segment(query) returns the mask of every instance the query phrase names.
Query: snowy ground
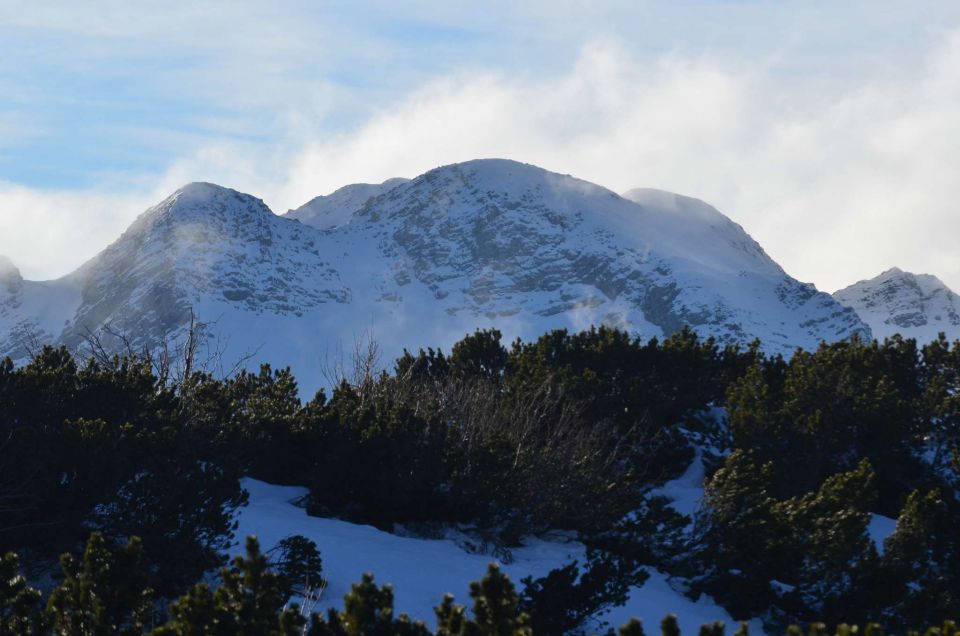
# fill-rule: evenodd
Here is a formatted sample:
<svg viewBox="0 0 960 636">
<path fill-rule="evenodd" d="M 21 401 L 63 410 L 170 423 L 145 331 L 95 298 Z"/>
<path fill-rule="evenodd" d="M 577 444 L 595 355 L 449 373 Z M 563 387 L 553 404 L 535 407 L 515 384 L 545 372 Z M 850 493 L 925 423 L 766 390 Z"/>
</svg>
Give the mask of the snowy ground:
<svg viewBox="0 0 960 636">
<path fill-rule="evenodd" d="M 697 449 L 695 456 L 686 470 L 680 477 L 667 482 L 662 486 L 653 490 L 651 494 L 669 498 L 673 502 L 669 505 L 679 513 L 692 518 L 701 503 L 703 496 L 703 485 L 705 473 L 700 450 Z"/>
<path fill-rule="evenodd" d="M 469 604 L 468 583 L 481 577 L 494 556 L 468 552 L 462 546 L 466 537 L 451 536 L 444 539 L 424 539 L 394 535 L 375 528 L 334 519 L 312 517 L 292 502 L 307 493 L 305 488 L 276 486 L 252 479 L 243 479 L 243 485 L 250 493 L 250 504 L 239 513 L 238 538 L 253 534 L 259 537 L 264 550 L 271 548 L 285 537 L 294 534 L 306 536 L 317 543 L 323 560 L 324 574 L 329 584 L 318 610 L 341 605 L 343 596 L 364 572 L 374 572 L 377 582 L 394 584 L 396 611 L 424 620 L 432 627 L 434 619 L 433 609 L 447 592 L 453 593 L 459 602 Z M 587 629 L 603 634 L 608 626 L 618 627 L 632 617 L 640 618 L 649 631 L 655 631 L 662 617 L 668 613 L 677 613 L 684 634 L 695 635 L 702 623 L 722 620 L 730 626 L 735 624 L 726 612 L 705 596 L 694 602 L 671 588 L 666 575 L 652 570 L 648 582 L 633 590 L 626 604 L 596 618 Z M 528 576 L 539 577 L 575 559 L 584 562 L 584 547 L 577 542 L 563 539 L 549 540 L 530 538 L 522 548 L 513 550 L 511 563 L 501 565 L 515 583 Z M 656 493 L 670 498 L 678 512 L 692 517 L 703 497 L 704 469 L 699 451 L 684 474 L 657 489 Z M 867 530 L 882 553 L 883 542 L 895 529 L 896 520 L 873 514 Z M 751 634 L 763 634 L 762 627 L 758 620 L 750 624 Z"/>
<path fill-rule="evenodd" d="M 895 532 L 896 520 L 885 516 L 874 513 L 872 515 L 867 529 L 870 536 L 873 540 L 879 553 L 883 555 L 884 540 Z"/>
<path fill-rule="evenodd" d="M 433 609 L 447 591 L 456 595 L 458 601 L 468 603 L 468 582 L 481 578 L 492 556 L 466 552 L 455 539 L 432 540 L 397 536 L 374 528 L 333 519 L 312 517 L 291 502 L 307 493 L 304 488 L 276 486 L 246 478 L 242 483 L 250 494 L 250 503 L 240 512 L 238 537 L 254 534 L 258 536 L 264 549 L 268 549 L 288 535 L 299 534 L 316 541 L 321 553 L 324 572 L 329 584 L 319 609 L 342 605 L 342 597 L 364 572 L 373 572 L 378 583 L 393 583 L 397 610 L 434 625 Z M 706 597 L 694 602 L 671 589 L 664 575 L 654 571 L 645 585 L 633 591 L 626 605 L 615 609 L 595 622 L 596 633 L 605 632 L 604 622 L 617 627 L 636 615 L 653 632 L 666 613 L 677 613 L 684 634 L 696 634 L 701 623 L 719 620 L 734 624 L 727 613 Z M 583 546 L 575 542 L 531 539 L 524 547 L 513 551 L 513 562 L 502 566 L 515 582 L 527 576 L 539 577 L 574 559 L 583 559 Z M 752 633 L 761 633 L 758 625 Z"/>
</svg>

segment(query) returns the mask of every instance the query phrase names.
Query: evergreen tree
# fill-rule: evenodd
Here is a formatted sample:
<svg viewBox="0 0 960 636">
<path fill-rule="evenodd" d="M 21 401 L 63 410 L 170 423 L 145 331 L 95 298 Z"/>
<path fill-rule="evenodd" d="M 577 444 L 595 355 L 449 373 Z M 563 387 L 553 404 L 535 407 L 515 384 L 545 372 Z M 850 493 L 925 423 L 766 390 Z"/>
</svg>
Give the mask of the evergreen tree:
<svg viewBox="0 0 960 636">
<path fill-rule="evenodd" d="M 896 603 L 894 612 L 901 618 L 900 625 L 928 624 L 948 616 L 960 615 L 960 539 L 957 532 L 960 527 L 960 507 L 952 497 L 945 497 L 939 489 L 926 492 L 916 491 L 909 496 L 897 521 L 896 530 L 885 542 L 883 561 L 887 573 L 896 586 L 893 598 Z"/>
<path fill-rule="evenodd" d="M 311 588 L 316 588 L 325 585 L 322 575 L 322 561 L 319 551 L 315 542 L 301 535 L 292 535 L 283 539 L 273 548 L 266 553 L 270 561 L 270 566 L 278 575 L 282 589 L 287 596 L 295 595 L 302 596 Z"/>
<path fill-rule="evenodd" d="M 868 458 L 877 472 L 878 510 L 892 516 L 925 470 L 919 460 L 928 424 L 928 411 L 922 394 L 923 380 L 915 341 L 895 338 L 882 343 L 864 343 L 857 339 L 824 345 L 814 352 L 797 352 L 785 366 L 762 363 L 732 384 L 727 394 L 731 428 L 736 447 L 752 449 L 762 461 L 775 461 L 771 493 L 780 500 L 813 492 L 832 474 L 853 470 L 861 458 Z"/>
<path fill-rule="evenodd" d="M 453 373 L 462 377 L 480 377 L 497 381 L 504 370 L 507 362 L 507 351 L 501 344 L 501 332 L 495 328 L 487 330 L 478 330 L 473 334 L 467 336 L 453 345 L 449 360 L 451 369 Z"/>
<path fill-rule="evenodd" d="M 790 531 L 775 512 L 776 502 L 769 493 L 773 470 L 771 463 L 760 464 L 753 452 L 737 450 L 729 455 L 722 466 L 705 484 L 704 505 L 696 521 L 696 549 L 693 556 L 692 570 L 700 573 L 700 587 L 715 597 L 738 619 L 748 619 L 769 607 L 775 597 L 770 583 L 783 568 Z"/>
<path fill-rule="evenodd" d="M 126 545 L 111 550 L 100 533 L 93 533 L 88 540 L 81 561 L 66 553 L 61 559 L 64 581 L 50 594 L 47 609 L 54 634 L 62 636 L 134 636 L 142 634 L 153 620 L 153 599 L 141 562 L 142 547 L 138 538 L 131 538 Z"/>
<path fill-rule="evenodd" d="M 667 614 L 661 621 L 660 625 L 661 629 L 661 636 L 681 636 L 681 633 L 676 614 Z"/>
<path fill-rule="evenodd" d="M 394 618 L 393 593 L 391 585 L 377 586 L 372 574 L 364 574 L 360 583 L 354 584 L 351 590 L 344 598 L 344 607 L 343 612 L 331 609 L 326 618 L 314 615 L 308 636 L 429 636 L 429 631 L 422 622 L 410 620 L 404 613 Z"/>
<path fill-rule="evenodd" d="M 286 599 L 278 575 L 270 569 L 267 558 L 261 551 L 256 537 L 251 536 L 246 539 L 246 556 L 235 557 L 229 566 L 221 570 L 219 586 L 212 592 L 206 584 L 198 584 L 170 608 L 171 621 L 154 632 L 154 636 L 298 636 L 305 622 L 296 608 L 285 608 Z"/>
<path fill-rule="evenodd" d="M 724 636 L 725 630 L 725 624 L 721 621 L 715 621 L 714 623 L 702 624 L 699 630 L 699 636 Z"/>
<path fill-rule="evenodd" d="M 631 537 L 619 541 L 607 540 L 607 546 L 623 549 L 610 550 L 588 547 L 588 563 L 582 572 L 577 561 L 551 571 L 545 576 L 535 580 L 529 577 L 523 580 L 524 587 L 520 603 L 521 609 L 530 616 L 530 626 L 536 634 L 565 634 L 581 626 L 586 620 L 607 608 L 621 605 L 626 602 L 631 590 L 641 587 L 650 576 L 643 565 L 652 562 L 637 554 L 635 545 L 629 545 L 635 538 Z M 668 526 L 657 529 L 669 532 Z"/>
<path fill-rule="evenodd" d="M 9 635 L 32 636 L 44 633 L 45 629 L 42 607 L 42 595 L 38 590 L 31 588 L 19 570 L 19 559 L 15 554 L 9 553 L 0 558 L 0 635 L 5 636 Z"/>
<path fill-rule="evenodd" d="M 119 538 L 140 536 L 144 546 L 144 563 L 154 589 L 164 597 L 175 597 L 199 579 L 204 573 L 222 566 L 227 559 L 222 555 L 231 545 L 236 525 L 235 510 L 247 502 L 248 494 L 240 486 L 238 474 L 216 463 L 199 460 L 195 452 L 180 445 L 160 444 L 156 449 L 160 455 L 143 460 L 144 467 L 123 484 L 109 501 L 97 507 L 92 517 L 93 525 L 109 536 Z"/>
<path fill-rule="evenodd" d="M 454 605 L 452 597 L 447 596 L 436 611 L 438 622 L 437 636 L 532 636 L 533 631 L 529 625 L 529 617 L 519 609 L 519 598 L 508 576 L 501 571 L 497 565 L 490 564 L 486 574 L 479 582 L 470 583 L 470 596 L 472 600 L 472 618 L 466 618 L 463 607 Z"/>
<path fill-rule="evenodd" d="M 632 618 L 618 629 L 619 636 L 645 636 L 641 621 L 636 618 Z"/>
<path fill-rule="evenodd" d="M 870 608 L 876 606 L 874 601 L 877 563 L 878 556 L 867 531 L 871 508 L 876 504 L 877 496 L 875 475 L 868 461 L 864 459 L 854 470 L 832 476 L 814 493 L 782 502 L 775 507 L 775 513 L 783 519 L 784 527 L 788 528 L 791 553 L 786 561 L 787 565 L 777 577 L 793 585 L 803 613 L 793 617 L 805 620 L 817 618 L 833 622 L 844 620 L 863 620 Z"/>
</svg>

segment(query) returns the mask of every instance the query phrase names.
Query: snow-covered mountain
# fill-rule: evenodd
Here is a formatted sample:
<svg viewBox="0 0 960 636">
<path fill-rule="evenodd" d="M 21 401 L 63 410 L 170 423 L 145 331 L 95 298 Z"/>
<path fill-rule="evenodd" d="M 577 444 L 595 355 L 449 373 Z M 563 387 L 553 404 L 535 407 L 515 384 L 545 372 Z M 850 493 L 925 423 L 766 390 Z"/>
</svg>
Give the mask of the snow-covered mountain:
<svg viewBox="0 0 960 636">
<path fill-rule="evenodd" d="M 24 282 L 12 264 L 0 264 L 0 353 L 22 357 L 31 342 L 56 341 L 79 347 L 89 333 L 108 328 L 140 348 L 182 334 L 192 315 L 212 324 L 210 344 L 228 364 L 249 354 L 254 360 L 292 366 L 307 388 L 322 384 L 321 370 L 339 350 L 351 350 L 356 339 L 372 333 L 389 359 L 405 347 L 446 346 L 479 327 L 497 326 L 508 337 L 533 338 L 552 328 L 580 329 L 595 324 L 615 325 L 646 336 L 665 336 L 687 325 L 724 343 L 745 343 L 759 336 L 768 351 L 783 352 L 870 331 L 850 309 L 786 274 L 743 229 L 703 202 L 655 190 L 634 190 L 622 196 L 594 184 L 510 160 L 479 160 L 438 168 L 411 180 L 391 180 L 382 184 L 349 186 L 282 216 L 275 215 L 257 198 L 210 184 L 189 184 L 138 218 L 118 240 L 77 271 L 55 282 Z"/>
<path fill-rule="evenodd" d="M 880 339 L 897 334 L 925 343 L 935 340 L 942 331 L 951 340 L 960 338 L 960 298 L 935 276 L 924 274 L 919 275 L 893 268 L 872 279 L 860 281 L 834 293 L 834 298 L 842 304 L 855 310 L 864 322 L 870 326 L 875 337 Z"/>
<path fill-rule="evenodd" d="M 19 271 L 9 259 L 0 255 L 0 358 L 8 355 L 16 359 L 22 358 L 43 344 L 58 341 L 79 307 L 81 299 L 79 290 L 70 279 L 40 282 L 24 280 Z"/>
<path fill-rule="evenodd" d="M 290 210 L 285 216 L 295 219 L 319 229 L 329 229 L 349 222 L 352 213 L 362 207 L 368 200 L 410 180 L 402 178 L 391 178 L 379 184 L 353 184 L 345 186 L 328 195 L 318 196 L 296 210 Z"/>
</svg>

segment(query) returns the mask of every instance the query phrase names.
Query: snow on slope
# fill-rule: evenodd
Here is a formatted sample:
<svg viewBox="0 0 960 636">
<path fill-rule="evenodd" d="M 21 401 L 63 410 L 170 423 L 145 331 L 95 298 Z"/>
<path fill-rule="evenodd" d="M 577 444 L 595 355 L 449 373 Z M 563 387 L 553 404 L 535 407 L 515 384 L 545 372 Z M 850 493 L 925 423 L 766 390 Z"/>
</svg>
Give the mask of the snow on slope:
<svg viewBox="0 0 960 636">
<path fill-rule="evenodd" d="M 722 268 L 736 262 L 730 254 L 742 253 L 745 263 L 756 262 L 765 270 L 785 275 L 785 271 L 764 252 L 761 246 L 746 233 L 744 229 L 713 207 L 701 200 L 665 191 L 649 188 L 636 188 L 623 193 L 622 197 L 648 209 L 657 210 L 659 214 L 667 218 L 669 223 L 682 227 L 691 248 L 702 251 L 700 258 L 712 253 L 715 259 L 710 266 Z M 723 249 L 709 249 L 712 245 Z"/>
<path fill-rule="evenodd" d="M 704 489 L 705 469 L 703 464 L 701 450 L 697 448 L 693 460 L 682 475 L 665 483 L 651 492 L 652 495 L 667 497 L 671 502 L 670 506 L 679 513 L 692 519 L 702 503 L 704 495 Z"/>
<path fill-rule="evenodd" d="M 919 275 L 893 268 L 872 279 L 861 281 L 834 293 L 834 298 L 842 304 L 855 310 L 863 321 L 869 325 L 875 337 L 881 339 L 897 334 L 910 338 L 914 338 L 921 344 L 935 340 L 942 331 L 951 340 L 960 338 L 960 301 L 954 292 L 935 276 L 923 274 Z"/>
<path fill-rule="evenodd" d="M 251 479 L 243 479 L 243 485 L 251 495 L 249 505 L 240 511 L 237 536 L 257 535 L 265 551 L 290 534 L 300 534 L 316 542 L 320 551 L 328 587 L 317 610 L 342 606 L 343 596 L 364 572 L 372 572 L 379 584 L 391 583 L 394 588 L 396 610 L 434 625 L 433 609 L 447 592 L 454 594 L 458 602 L 469 605 L 468 583 L 482 577 L 492 557 L 465 551 L 455 539 L 423 539 L 397 536 L 374 528 L 338 520 L 308 516 L 304 510 L 290 503 L 308 493 L 304 488 L 276 486 Z M 654 571 L 643 586 L 632 591 L 626 604 L 597 619 L 590 629 L 602 634 L 604 621 L 617 628 L 633 616 L 641 618 L 648 630 L 655 628 L 666 613 L 677 613 L 683 633 L 695 635 L 701 624 L 721 619 L 731 626 L 735 624 L 727 613 L 705 596 L 694 602 L 671 589 L 664 574 Z M 529 539 L 523 547 L 513 550 L 513 561 L 501 566 L 516 584 L 526 576 L 541 577 L 577 558 L 583 563 L 584 547 L 576 542 Z M 751 625 L 754 633 L 763 633 L 758 625 Z M 238 544 L 233 550 L 240 555 L 243 546 Z"/>
<path fill-rule="evenodd" d="M 25 281 L 16 267 L 8 258 L 0 255 L 0 355 L 9 355 L 16 359 L 21 358 L 40 345 L 57 340 L 62 331 L 69 323 L 80 304 L 80 291 L 71 281 L 64 280 L 44 282 Z"/>
<path fill-rule="evenodd" d="M 361 208 L 370 199 L 383 193 L 409 180 L 402 178 L 391 178 L 379 184 L 353 184 L 345 186 L 328 195 L 318 196 L 299 208 L 287 212 L 286 217 L 294 219 L 320 229 L 330 229 L 348 222 L 353 212 Z"/>
<path fill-rule="evenodd" d="M 511 336 L 534 337 L 553 327 L 580 328 L 603 323 L 649 336 L 667 336 L 686 324 L 725 343 L 744 343 L 759 336 L 769 351 L 789 353 L 797 346 L 812 347 L 821 339 L 836 339 L 867 330 L 855 315 L 815 289 L 791 279 L 736 224 L 711 225 L 694 214 L 681 215 L 652 203 L 637 204 L 599 186 L 524 164 L 503 160 L 479 160 L 437 168 L 368 201 L 329 237 L 345 257 L 359 249 L 364 256 L 342 271 L 354 291 L 366 287 L 368 305 L 394 303 L 397 320 L 410 321 L 426 333 L 463 332 L 463 326 L 497 324 Z"/>
<path fill-rule="evenodd" d="M 7 284 L 0 287 L 0 355 L 22 355 L 29 339 L 80 346 L 88 333 L 107 327 L 128 337 L 136 347 L 149 347 L 183 334 L 192 313 L 212 326 L 208 344 L 227 368 L 240 359 L 292 367 L 307 394 L 326 383 L 321 372 L 325 359 L 369 333 L 381 344 L 386 362 L 406 348 L 445 347 L 479 327 L 498 327 L 507 339 L 532 339 L 553 328 L 582 329 L 599 323 L 620 327 L 644 337 L 666 336 L 686 325 L 723 343 L 746 343 L 759 336 L 768 351 L 789 354 L 797 347 L 869 332 L 852 311 L 788 275 L 738 226 L 703 202 L 649 189 L 629 192 L 630 201 L 600 186 L 508 160 L 480 160 L 438 168 L 411 180 L 349 186 L 279 218 L 257 198 L 211 184 L 189 184 L 143 214 L 117 241 L 74 273 L 58 281 L 30 284 L 5 265 Z"/>
<path fill-rule="evenodd" d="M 870 537 L 873 541 L 879 553 L 882 555 L 884 550 L 884 541 L 895 532 L 897 520 L 889 517 L 873 513 L 871 515 L 867 530 Z"/>
<path fill-rule="evenodd" d="M 136 348 L 151 347 L 182 335 L 194 313 L 201 321 L 213 322 L 209 356 L 220 351 L 227 366 L 273 342 L 274 350 L 265 352 L 266 360 L 280 366 L 316 367 L 316 361 L 301 351 L 311 326 L 302 319 L 323 305 L 349 302 L 351 292 L 341 284 L 337 271 L 323 253 L 318 231 L 275 215 L 257 198 L 211 184 L 196 183 L 187 185 L 139 217 L 121 237 L 92 260 L 64 279 L 81 291 L 82 302 L 59 339 L 69 345 L 79 347 L 87 333 L 107 327 L 127 337 Z M 302 331 L 288 329 L 299 323 Z"/>
</svg>

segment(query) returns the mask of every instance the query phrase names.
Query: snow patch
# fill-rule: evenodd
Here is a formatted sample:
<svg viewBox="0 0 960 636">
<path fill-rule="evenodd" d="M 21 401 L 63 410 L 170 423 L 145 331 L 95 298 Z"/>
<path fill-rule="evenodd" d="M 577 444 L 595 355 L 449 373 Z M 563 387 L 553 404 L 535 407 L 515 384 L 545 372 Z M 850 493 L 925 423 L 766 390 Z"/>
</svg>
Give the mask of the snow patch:
<svg viewBox="0 0 960 636">
<path fill-rule="evenodd" d="M 371 527 L 335 519 L 312 517 L 293 502 L 307 494 L 306 488 L 279 486 L 248 478 L 241 481 L 250 495 L 249 504 L 239 512 L 237 536 L 257 535 L 265 551 L 292 533 L 302 535 L 316 542 L 321 554 L 324 575 L 329 583 L 317 611 L 342 606 L 342 598 L 365 572 L 372 572 L 379 584 L 391 583 L 394 588 L 396 610 L 434 625 L 434 608 L 447 592 L 454 594 L 458 602 L 469 604 L 468 583 L 482 577 L 489 563 L 497 560 L 489 556 L 465 552 L 455 538 L 425 539 L 394 535 Z M 665 574 L 651 570 L 649 579 L 642 587 L 632 590 L 626 604 L 595 618 L 589 626 L 605 632 L 605 624 L 617 628 L 632 617 L 640 617 L 648 631 L 655 631 L 665 613 L 677 613 L 683 633 L 695 635 L 701 624 L 718 620 L 734 625 L 729 615 L 705 595 L 694 601 L 672 589 Z M 528 576 L 539 578 L 573 560 L 585 561 L 584 545 L 574 542 L 527 538 L 523 546 L 512 551 L 513 562 L 500 565 L 519 588 L 521 579 Z M 758 623 L 750 626 L 758 635 L 763 631 Z M 234 547 L 234 554 L 242 554 L 242 545 Z"/>
<path fill-rule="evenodd" d="M 700 506 L 704 495 L 703 489 L 705 473 L 700 449 L 697 449 L 695 456 L 686 470 L 681 476 L 651 491 L 651 495 L 664 496 L 671 500 L 670 507 L 682 514 L 692 518 L 695 513 Z"/>
<path fill-rule="evenodd" d="M 884 550 L 884 541 L 896 531 L 896 519 L 873 513 L 870 518 L 867 529 L 869 536 L 873 541 L 879 553 L 882 555 Z"/>
</svg>

